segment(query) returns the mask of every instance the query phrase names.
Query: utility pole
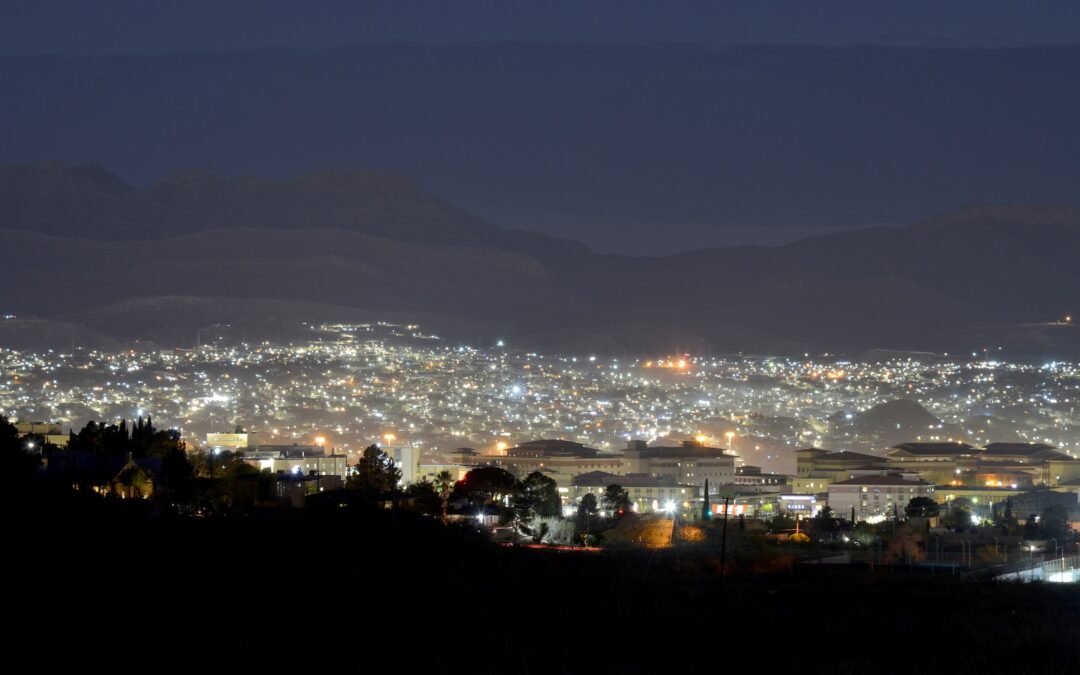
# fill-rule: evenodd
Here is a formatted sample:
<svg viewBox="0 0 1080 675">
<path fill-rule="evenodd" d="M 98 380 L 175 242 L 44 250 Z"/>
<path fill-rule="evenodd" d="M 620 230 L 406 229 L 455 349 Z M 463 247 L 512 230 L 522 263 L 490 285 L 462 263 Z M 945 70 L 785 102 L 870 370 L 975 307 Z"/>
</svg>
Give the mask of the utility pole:
<svg viewBox="0 0 1080 675">
<path fill-rule="evenodd" d="M 730 498 L 725 496 L 724 498 L 724 521 L 722 533 L 721 552 L 721 569 L 720 571 L 721 581 L 723 581 L 726 565 L 726 537 L 728 521 L 729 504 Z"/>
</svg>

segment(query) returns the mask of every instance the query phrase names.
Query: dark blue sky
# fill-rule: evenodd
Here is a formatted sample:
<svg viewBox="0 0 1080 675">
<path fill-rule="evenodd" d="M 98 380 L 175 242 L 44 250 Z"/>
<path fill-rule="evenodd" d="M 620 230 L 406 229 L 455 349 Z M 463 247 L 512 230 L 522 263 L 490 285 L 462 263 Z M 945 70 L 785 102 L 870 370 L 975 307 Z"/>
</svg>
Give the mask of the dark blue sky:
<svg viewBox="0 0 1080 675">
<path fill-rule="evenodd" d="M 1070 0 L 1009 0 L 876 2 L 872 0 L 757 0 L 741 2 L 710 0 L 669 0 L 662 2 L 638 0 L 397 0 L 378 2 L 361 0 L 97 0 L 8 0 L 0 5 L 0 50 L 4 53 L 155 52 L 173 50 L 214 50 L 277 46 L 310 48 L 369 42 L 400 41 L 447 42 L 486 40 L 658 41 L 695 41 L 725 43 L 754 43 L 995 45 L 1072 44 L 1080 43 L 1080 3 Z"/>
<path fill-rule="evenodd" d="M 228 177 L 248 174 L 284 178 L 326 167 L 366 167 L 408 175 L 439 195 L 500 224 L 573 237 L 605 252 L 660 253 L 711 245 L 784 242 L 815 233 L 881 224 L 905 224 L 972 201 L 1080 201 L 1080 2 L 875 2 L 871 0 L 761 0 L 741 3 L 621 0 L 531 2 L 462 0 L 324 1 L 6 0 L 0 8 L 0 165 L 50 159 L 100 163 L 135 185 L 147 185 L 178 167 L 200 167 Z M 771 47 L 716 46 L 766 43 Z"/>
</svg>

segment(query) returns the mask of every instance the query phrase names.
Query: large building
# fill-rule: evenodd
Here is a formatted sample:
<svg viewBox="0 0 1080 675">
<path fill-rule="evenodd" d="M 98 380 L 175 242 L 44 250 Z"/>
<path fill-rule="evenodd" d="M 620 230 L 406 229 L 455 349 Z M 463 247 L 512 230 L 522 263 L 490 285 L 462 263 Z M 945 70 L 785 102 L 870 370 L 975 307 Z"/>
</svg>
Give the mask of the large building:
<svg viewBox="0 0 1080 675">
<path fill-rule="evenodd" d="M 755 492 L 781 492 L 792 477 L 780 474 L 762 472 L 760 467 L 748 465 L 736 467 L 734 485 L 743 488 L 756 488 Z M 710 483 L 710 493 L 715 492 Z"/>
<path fill-rule="evenodd" d="M 260 445 L 256 450 L 243 453 L 243 461 L 261 470 L 268 470 L 274 474 L 285 473 L 296 475 L 323 475 L 343 477 L 347 475 L 347 455 L 337 453 L 332 449 L 328 451 L 323 446 L 294 445 Z"/>
<path fill-rule="evenodd" d="M 992 443 L 981 449 L 964 443 L 904 443 L 887 450 L 886 455 L 890 469 L 916 472 L 924 479 L 939 485 L 961 486 L 965 485 L 1008 488 L 1027 487 L 1038 485 L 1054 485 L 1080 477 L 1080 461 L 1045 444 L 1011 443 Z"/>
<path fill-rule="evenodd" d="M 646 474 L 636 474 L 618 475 L 598 471 L 575 476 L 571 481 L 565 492 L 560 490 L 565 506 L 574 506 L 587 494 L 594 494 L 599 505 L 606 489 L 611 485 L 617 485 L 627 491 L 634 510 L 640 513 L 666 511 L 670 512 L 675 511 L 689 515 L 696 515 L 702 504 L 703 494 L 701 486 L 681 483 L 669 476 L 657 476 Z"/>
<path fill-rule="evenodd" d="M 62 428 L 60 424 L 40 422 L 16 422 L 15 425 L 18 436 L 21 438 L 28 436 L 35 436 L 43 438 L 45 442 L 62 448 L 67 446 L 69 436 L 63 433 Z"/>
<path fill-rule="evenodd" d="M 394 461 L 396 466 L 401 472 L 401 477 L 400 482 L 405 485 L 411 484 L 420 480 L 419 466 L 420 450 L 410 445 L 403 446 L 382 446 L 381 449 Z"/>
<path fill-rule="evenodd" d="M 854 471 L 877 470 L 884 467 L 885 463 L 883 458 L 861 453 L 848 451 L 830 451 L 817 448 L 806 448 L 795 452 L 797 469 L 796 474 L 791 480 L 791 492 L 795 494 L 824 494 L 828 492 L 830 484 L 835 481 L 849 479 Z"/>
<path fill-rule="evenodd" d="M 853 509 L 857 521 L 891 517 L 896 514 L 903 518 L 903 510 L 914 497 L 934 497 L 935 489 L 933 484 L 924 480 L 913 480 L 895 473 L 883 473 L 881 474 L 861 475 L 831 483 L 828 492 L 828 504 L 838 517 L 848 517 Z"/>
<path fill-rule="evenodd" d="M 642 474 L 671 479 L 677 483 L 697 486 L 703 490 L 707 480 L 712 494 L 719 492 L 720 486 L 736 484 L 736 461 L 738 457 L 720 448 L 709 447 L 696 440 L 687 440 L 676 446 L 650 446 L 644 441 L 631 439 L 623 453 L 621 474 Z"/>
<path fill-rule="evenodd" d="M 540 472 L 555 480 L 560 487 L 568 487 L 574 476 L 595 471 L 619 474 L 623 472 L 623 457 L 617 454 L 602 452 L 579 443 L 563 440 L 535 440 L 507 449 L 506 455 L 475 455 L 461 454 L 461 462 L 475 466 L 484 465 L 498 466 L 506 469 L 520 479 L 533 472 Z"/>
<path fill-rule="evenodd" d="M 208 433 L 206 436 L 206 445 L 212 451 L 226 450 L 233 451 L 240 451 L 255 447 L 256 445 L 255 441 L 256 437 L 255 433 L 239 432 L 234 433 Z"/>
</svg>

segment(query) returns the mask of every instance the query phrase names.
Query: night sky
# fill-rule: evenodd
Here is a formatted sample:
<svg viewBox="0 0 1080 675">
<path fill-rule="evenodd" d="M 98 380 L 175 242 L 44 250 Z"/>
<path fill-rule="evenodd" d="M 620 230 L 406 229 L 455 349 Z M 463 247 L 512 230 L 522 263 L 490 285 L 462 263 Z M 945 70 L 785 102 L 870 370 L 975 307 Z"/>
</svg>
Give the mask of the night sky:
<svg viewBox="0 0 1080 675">
<path fill-rule="evenodd" d="M 574 237 L 603 252 L 662 253 L 713 245 L 780 242 L 839 229 L 910 222 L 978 200 L 1080 202 L 1079 117 L 1080 46 L 1080 26 L 1080 3 L 908 2 L 891 8 L 860 2 L 582 2 L 21 2 L 0 5 L 0 83 L 6 100 L 0 115 L 0 164 L 15 164 L 47 159 L 100 163 L 135 185 L 147 185 L 178 167 L 199 167 L 226 176 L 253 174 L 284 178 L 327 167 L 367 167 L 405 174 L 447 199 L 502 225 Z"/>
<path fill-rule="evenodd" d="M 931 0 L 911 0 L 901 3 L 875 3 L 862 0 L 765 0 L 758 2 L 603 0 L 580 1 L 464 0 L 401 0 L 389 3 L 364 0 L 330 0 L 306 2 L 283 0 L 191 0 L 183 3 L 166 0 L 9 0 L 0 7 L 0 50 L 9 53 L 159 52 L 165 50 L 242 49 L 271 46 L 314 48 L 368 42 L 403 41 L 442 42 L 485 40 L 681 41 L 732 43 L 828 44 L 879 43 L 983 45 L 1074 44 L 1080 37 L 1080 4 L 1066 1 L 987 0 L 943 3 Z"/>
</svg>

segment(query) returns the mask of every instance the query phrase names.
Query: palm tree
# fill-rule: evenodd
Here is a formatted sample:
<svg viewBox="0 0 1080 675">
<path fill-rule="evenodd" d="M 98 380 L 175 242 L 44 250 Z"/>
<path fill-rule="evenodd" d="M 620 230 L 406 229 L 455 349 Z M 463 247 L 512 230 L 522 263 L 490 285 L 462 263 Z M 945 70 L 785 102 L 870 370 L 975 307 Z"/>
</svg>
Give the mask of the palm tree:
<svg viewBox="0 0 1080 675">
<path fill-rule="evenodd" d="M 454 488 L 455 484 L 454 477 L 450 471 L 444 470 L 438 473 L 435 477 L 434 486 L 442 501 L 442 520 L 445 525 L 448 519 L 447 513 L 449 498 Z"/>
</svg>

